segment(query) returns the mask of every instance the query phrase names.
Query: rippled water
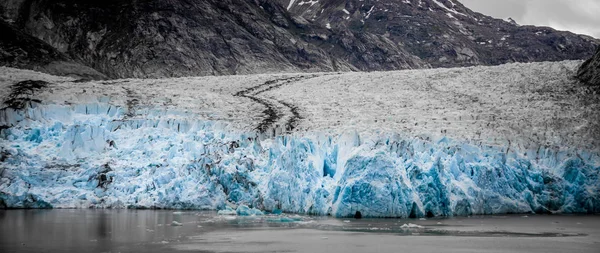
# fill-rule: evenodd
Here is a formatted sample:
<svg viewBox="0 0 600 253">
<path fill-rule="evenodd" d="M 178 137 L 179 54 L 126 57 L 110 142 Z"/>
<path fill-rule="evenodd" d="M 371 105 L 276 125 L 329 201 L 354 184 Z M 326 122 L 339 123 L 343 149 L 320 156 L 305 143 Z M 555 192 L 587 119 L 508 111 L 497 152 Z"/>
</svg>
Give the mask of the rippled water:
<svg viewBox="0 0 600 253">
<path fill-rule="evenodd" d="M 0 252 L 171 252 L 175 251 L 214 252 L 395 252 L 403 251 L 418 252 L 579 252 L 600 252 L 600 216 L 527 216 L 519 215 L 474 217 L 443 219 L 338 219 L 326 217 L 287 215 L 252 217 L 218 216 L 215 212 L 147 210 L 0 210 Z"/>
</svg>

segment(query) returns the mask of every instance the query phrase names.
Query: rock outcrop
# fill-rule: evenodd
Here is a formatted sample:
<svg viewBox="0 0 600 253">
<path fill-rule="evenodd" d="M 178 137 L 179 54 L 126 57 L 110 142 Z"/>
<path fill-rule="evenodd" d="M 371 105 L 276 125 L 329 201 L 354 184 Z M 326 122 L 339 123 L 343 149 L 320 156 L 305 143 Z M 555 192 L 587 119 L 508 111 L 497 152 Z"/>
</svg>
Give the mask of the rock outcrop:
<svg viewBox="0 0 600 253">
<path fill-rule="evenodd" d="M 68 56 L 60 52 L 43 41 L 21 31 L 12 25 L 0 19 L 0 48 L 0 66 L 4 66 L 35 70 L 55 75 L 68 76 L 89 79 L 104 79 L 106 76 L 91 68 L 74 61 Z"/>
<path fill-rule="evenodd" d="M 589 85 L 600 87 L 600 46 L 596 53 L 593 57 L 582 64 L 577 74 L 577 78 L 582 82 Z"/>
</svg>

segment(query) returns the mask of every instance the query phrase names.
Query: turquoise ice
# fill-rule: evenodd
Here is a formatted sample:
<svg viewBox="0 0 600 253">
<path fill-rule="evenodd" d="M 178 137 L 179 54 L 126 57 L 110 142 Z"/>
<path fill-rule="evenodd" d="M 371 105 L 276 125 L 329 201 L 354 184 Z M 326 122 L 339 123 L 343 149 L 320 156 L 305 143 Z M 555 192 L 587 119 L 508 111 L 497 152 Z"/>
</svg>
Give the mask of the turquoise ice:
<svg viewBox="0 0 600 253">
<path fill-rule="evenodd" d="M 565 148 L 540 146 L 525 147 L 480 145 L 452 139 L 408 136 L 401 133 L 354 132 L 332 133 L 299 133 L 271 138 L 266 138 L 256 133 L 236 130 L 225 123 L 189 119 L 183 112 L 146 109 L 146 117 L 128 118 L 125 109 L 107 104 L 96 103 L 84 105 L 34 105 L 23 110 L 4 109 L 0 111 L 0 125 L 4 126 L 0 133 L 0 206 L 11 208 L 160 208 L 230 210 L 242 215 L 259 215 L 263 212 L 285 212 L 349 217 L 360 211 L 363 217 L 412 217 L 518 213 L 600 213 L 600 157 L 596 153 Z"/>
</svg>

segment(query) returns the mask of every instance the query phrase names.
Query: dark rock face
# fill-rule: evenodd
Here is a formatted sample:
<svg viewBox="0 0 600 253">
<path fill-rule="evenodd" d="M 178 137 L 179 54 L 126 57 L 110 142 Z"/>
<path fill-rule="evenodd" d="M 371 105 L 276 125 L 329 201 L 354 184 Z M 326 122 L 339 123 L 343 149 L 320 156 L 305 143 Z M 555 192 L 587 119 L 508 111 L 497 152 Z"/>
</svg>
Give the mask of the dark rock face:
<svg viewBox="0 0 600 253">
<path fill-rule="evenodd" d="M 387 1 L 365 0 L 177 0 L 92 0 L 88 1 L 68 0 L 7 0 L 0 4 L 0 13 L 5 20 L 12 20 L 14 24 L 27 33 L 42 40 L 60 52 L 111 77 L 157 77 L 311 71 L 383 70 L 501 64 L 506 62 L 581 59 L 590 57 L 598 41 L 592 38 L 546 28 L 526 26 L 492 18 L 471 11 L 455 0 L 399 0 Z"/>
<path fill-rule="evenodd" d="M 402 0 L 388 1 L 366 0 L 337 0 L 319 1 L 313 4 L 301 4 L 304 0 L 297 0 L 289 6 L 289 10 L 294 16 L 298 16 L 322 26 L 331 26 L 331 31 L 336 34 L 343 34 L 348 31 L 358 34 L 368 34 L 385 38 L 434 67 L 449 67 L 479 65 L 494 65 L 513 62 L 548 61 L 572 59 L 584 59 L 592 54 L 598 40 L 587 36 L 581 36 L 568 32 L 557 31 L 546 27 L 520 26 L 512 20 L 507 21 L 496 19 L 471 11 L 456 0 Z M 279 0 L 283 4 L 289 3 L 289 0 Z M 343 36 L 344 40 L 353 40 Z"/>
<path fill-rule="evenodd" d="M 27 31 L 61 51 L 112 77 L 161 77 L 195 75 L 217 75 L 274 72 L 351 70 L 356 68 L 349 63 L 330 57 L 329 53 L 299 37 L 299 29 L 281 26 L 291 23 L 291 16 L 277 4 L 268 2 L 260 3 L 242 0 L 186 0 L 164 1 L 157 0 L 135 1 L 120 1 L 33 0 L 22 3 L 18 17 L 12 18 Z M 421 67 L 421 63 L 405 63 L 404 58 L 399 58 L 394 63 L 398 68 Z"/>
<path fill-rule="evenodd" d="M 577 78 L 584 83 L 589 85 L 596 86 L 600 87 L 600 47 L 598 47 L 596 54 L 590 59 L 583 63 L 579 70 L 577 74 Z"/>
<path fill-rule="evenodd" d="M 0 20 L 0 49 L 0 66 L 5 66 L 18 68 L 31 69 L 57 75 L 72 76 L 80 78 L 93 79 L 102 79 L 107 77 L 93 69 L 73 61 L 70 57 L 58 51 L 54 48 L 43 41 L 21 31 L 12 25 Z"/>
</svg>

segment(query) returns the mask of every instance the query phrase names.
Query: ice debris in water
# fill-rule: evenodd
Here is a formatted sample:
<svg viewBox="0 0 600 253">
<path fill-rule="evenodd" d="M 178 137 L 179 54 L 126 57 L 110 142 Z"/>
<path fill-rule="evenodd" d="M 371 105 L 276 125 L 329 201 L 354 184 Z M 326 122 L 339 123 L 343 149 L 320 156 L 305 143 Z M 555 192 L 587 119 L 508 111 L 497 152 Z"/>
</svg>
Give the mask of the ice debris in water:
<svg viewBox="0 0 600 253">
<path fill-rule="evenodd" d="M 244 205 L 240 205 L 236 210 L 237 215 L 244 216 L 259 216 L 264 215 L 263 212 L 257 209 L 253 208 L 249 208 L 248 206 Z"/>
<path fill-rule="evenodd" d="M 224 210 L 220 210 L 216 213 L 219 215 L 230 215 L 249 216 L 260 216 L 265 214 L 261 211 L 257 209 L 248 207 L 249 206 L 243 205 L 239 205 L 235 210 L 228 206 L 226 206 Z"/>
<path fill-rule="evenodd" d="M 423 228 L 425 227 L 416 224 L 408 223 L 409 224 L 404 224 L 400 227 L 404 229 L 417 228 Z"/>
<path fill-rule="evenodd" d="M 183 224 L 177 221 L 172 221 L 171 226 L 183 226 Z"/>
<path fill-rule="evenodd" d="M 226 206 L 225 209 L 221 210 L 220 210 L 216 213 L 219 215 L 237 215 L 237 212 L 235 210 L 228 206 Z"/>
<path fill-rule="evenodd" d="M 600 156 L 586 151 L 543 146 L 510 148 L 472 144 L 444 138 L 434 139 L 390 133 L 361 132 L 301 133 L 264 139 L 253 132 L 240 132 L 221 122 L 194 120 L 182 111 L 146 108 L 142 117 L 126 118 L 126 110 L 106 103 L 67 105 L 36 105 L 21 109 L 7 108 L 0 110 L 0 207 L 19 208 L 154 208 L 222 210 L 218 214 L 263 215 L 261 210 L 343 217 L 352 217 L 359 212 L 362 217 L 391 217 L 414 218 L 438 216 L 519 213 L 600 213 Z M 238 207 L 235 211 L 228 204 Z"/>
<path fill-rule="evenodd" d="M 278 222 L 287 223 L 294 222 L 298 222 L 302 221 L 302 218 L 298 216 L 291 216 L 293 217 L 285 216 L 279 216 L 281 217 L 273 218 L 268 219 L 269 222 Z"/>
</svg>

